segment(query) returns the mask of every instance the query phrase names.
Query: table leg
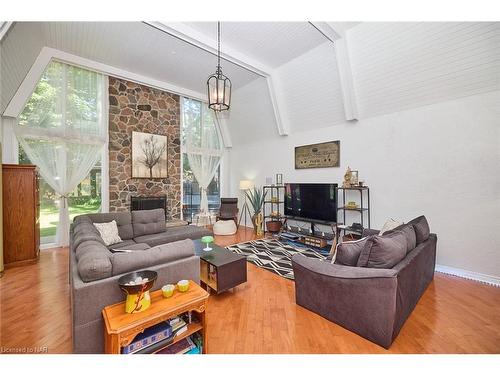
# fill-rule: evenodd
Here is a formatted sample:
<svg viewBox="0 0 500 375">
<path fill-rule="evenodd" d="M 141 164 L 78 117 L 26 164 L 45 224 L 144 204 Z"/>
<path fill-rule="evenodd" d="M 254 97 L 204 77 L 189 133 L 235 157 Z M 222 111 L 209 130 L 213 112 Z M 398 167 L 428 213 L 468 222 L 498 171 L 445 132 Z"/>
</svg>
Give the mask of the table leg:
<svg viewBox="0 0 500 375">
<path fill-rule="evenodd" d="M 207 342 L 207 332 L 206 315 L 204 310 L 201 314 L 202 330 L 203 332 L 202 339 L 203 346 L 202 350 L 202 354 L 206 354 L 208 353 Z"/>
<path fill-rule="evenodd" d="M 120 354 L 120 350 L 119 341 L 118 335 L 109 334 L 109 336 L 107 333 L 105 328 L 104 332 L 105 340 L 105 353 L 108 354 Z"/>
</svg>

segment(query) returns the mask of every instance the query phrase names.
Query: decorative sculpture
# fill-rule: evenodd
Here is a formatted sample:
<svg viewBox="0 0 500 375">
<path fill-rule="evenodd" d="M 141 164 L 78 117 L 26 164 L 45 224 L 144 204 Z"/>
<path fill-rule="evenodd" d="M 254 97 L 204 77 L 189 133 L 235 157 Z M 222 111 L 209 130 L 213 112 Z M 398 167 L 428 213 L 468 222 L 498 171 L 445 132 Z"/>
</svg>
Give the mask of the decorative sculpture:
<svg viewBox="0 0 500 375">
<path fill-rule="evenodd" d="M 344 188 L 348 188 L 352 186 L 351 181 L 352 176 L 352 172 L 349 166 L 348 166 L 346 171 L 344 175 L 344 180 L 342 185 Z"/>
</svg>

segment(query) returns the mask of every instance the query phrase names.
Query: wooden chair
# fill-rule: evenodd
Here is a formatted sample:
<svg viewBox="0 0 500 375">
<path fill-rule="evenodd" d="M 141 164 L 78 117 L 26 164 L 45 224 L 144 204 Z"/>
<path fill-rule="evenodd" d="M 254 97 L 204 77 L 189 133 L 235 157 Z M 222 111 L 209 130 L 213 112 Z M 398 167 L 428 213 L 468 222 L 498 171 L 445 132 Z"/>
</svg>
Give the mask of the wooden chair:
<svg viewBox="0 0 500 375">
<path fill-rule="evenodd" d="M 221 220 L 234 220 L 235 223 L 237 223 L 237 218 L 239 209 L 238 208 L 238 198 L 221 198 L 221 205 L 220 203 L 219 213 L 216 218 L 216 221 Z"/>
</svg>

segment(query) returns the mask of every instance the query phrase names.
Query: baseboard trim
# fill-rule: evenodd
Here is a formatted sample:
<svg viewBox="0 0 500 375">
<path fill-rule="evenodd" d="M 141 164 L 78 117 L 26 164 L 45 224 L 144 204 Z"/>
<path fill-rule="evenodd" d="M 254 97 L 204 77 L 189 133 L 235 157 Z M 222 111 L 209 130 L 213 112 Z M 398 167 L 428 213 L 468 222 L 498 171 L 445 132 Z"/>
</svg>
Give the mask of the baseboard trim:
<svg viewBox="0 0 500 375">
<path fill-rule="evenodd" d="M 500 287 L 500 278 L 493 276 L 470 271 L 452 267 L 440 265 L 435 265 L 435 271 L 438 272 L 463 278 L 476 281 L 487 284 L 497 287 Z"/>
</svg>

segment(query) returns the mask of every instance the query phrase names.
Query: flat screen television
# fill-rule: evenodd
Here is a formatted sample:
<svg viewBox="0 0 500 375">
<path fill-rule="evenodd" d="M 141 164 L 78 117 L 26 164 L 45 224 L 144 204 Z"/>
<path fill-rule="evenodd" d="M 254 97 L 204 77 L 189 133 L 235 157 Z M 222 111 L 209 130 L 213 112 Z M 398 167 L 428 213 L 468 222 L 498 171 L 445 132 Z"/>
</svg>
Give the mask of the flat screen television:
<svg viewBox="0 0 500 375">
<path fill-rule="evenodd" d="M 289 217 L 293 218 L 324 222 L 337 222 L 337 184 L 331 183 L 287 183 L 285 186 L 285 197 L 284 214 Z"/>
</svg>

